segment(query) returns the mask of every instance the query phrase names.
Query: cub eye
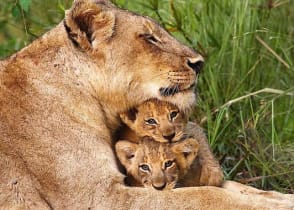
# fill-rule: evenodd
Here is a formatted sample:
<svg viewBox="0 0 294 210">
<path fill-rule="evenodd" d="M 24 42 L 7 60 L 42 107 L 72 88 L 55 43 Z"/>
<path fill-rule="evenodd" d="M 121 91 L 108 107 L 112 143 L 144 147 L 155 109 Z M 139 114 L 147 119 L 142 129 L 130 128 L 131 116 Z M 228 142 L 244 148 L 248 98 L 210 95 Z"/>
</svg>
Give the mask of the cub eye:
<svg viewBox="0 0 294 210">
<path fill-rule="evenodd" d="M 172 166 L 174 162 L 171 160 L 167 160 L 169 161 L 166 161 L 164 165 L 166 169 L 167 168 L 168 168 Z"/>
<path fill-rule="evenodd" d="M 170 118 L 173 119 L 178 115 L 178 111 L 174 111 L 170 113 Z"/>
<path fill-rule="evenodd" d="M 143 164 L 138 167 L 141 169 L 141 170 L 146 172 L 150 171 L 150 169 L 148 165 L 147 164 Z"/>
<path fill-rule="evenodd" d="M 156 120 L 152 118 L 149 119 L 144 121 L 148 124 L 153 125 L 157 124 Z"/>
</svg>

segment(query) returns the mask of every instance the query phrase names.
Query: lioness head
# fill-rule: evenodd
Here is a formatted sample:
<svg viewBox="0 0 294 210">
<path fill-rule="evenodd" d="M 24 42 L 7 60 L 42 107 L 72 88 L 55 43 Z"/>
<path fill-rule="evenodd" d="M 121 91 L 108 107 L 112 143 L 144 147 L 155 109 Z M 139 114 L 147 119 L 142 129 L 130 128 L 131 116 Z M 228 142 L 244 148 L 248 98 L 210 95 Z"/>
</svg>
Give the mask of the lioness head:
<svg viewBox="0 0 294 210">
<path fill-rule="evenodd" d="M 193 139 L 189 139 L 172 144 L 157 142 L 149 138 L 143 138 L 140 143 L 134 143 L 124 140 L 118 141 L 115 147 L 118 158 L 127 171 L 127 174 L 132 177 L 130 185 L 137 185 L 147 187 L 152 187 L 158 190 L 169 189 L 174 188 L 178 180 L 185 175 L 196 156 L 198 151 L 198 143 Z"/>
<path fill-rule="evenodd" d="M 95 74 L 87 76 L 92 80 L 92 86 L 99 94 L 99 101 L 106 104 L 110 107 L 115 103 L 115 112 L 123 111 L 148 99 L 155 98 L 171 102 L 177 105 L 180 109 L 185 110 L 191 107 L 195 100 L 194 88 L 197 74 L 198 74 L 203 64 L 203 57 L 192 50 L 180 43 L 154 21 L 146 17 L 140 16 L 117 8 L 109 2 L 105 0 L 76 0 L 71 10 L 66 13 L 64 24 L 69 37 L 75 47 L 82 53 L 86 53 L 85 59 L 90 59 L 97 67 Z M 116 106 L 119 102 L 120 106 Z"/>
<path fill-rule="evenodd" d="M 141 137 L 148 136 L 152 137 L 155 141 L 164 142 L 175 142 L 181 139 L 187 121 L 187 117 L 174 105 L 168 102 L 162 101 L 155 99 L 150 99 L 135 107 L 125 112 L 120 114 L 120 116 L 123 122 L 136 133 L 137 136 Z"/>
</svg>

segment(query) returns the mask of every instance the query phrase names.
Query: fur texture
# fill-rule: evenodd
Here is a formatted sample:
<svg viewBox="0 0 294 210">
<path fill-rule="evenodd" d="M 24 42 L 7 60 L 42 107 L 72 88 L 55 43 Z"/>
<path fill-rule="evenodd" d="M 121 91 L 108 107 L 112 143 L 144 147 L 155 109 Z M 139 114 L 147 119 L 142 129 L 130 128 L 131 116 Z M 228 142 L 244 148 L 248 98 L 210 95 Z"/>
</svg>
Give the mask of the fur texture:
<svg viewBox="0 0 294 210">
<path fill-rule="evenodd" d="M 185 175 L 196 156 L 198 151 L 198 142 L 193 139 L 187 139 L 174 143 L 164 143 L 155 141 L 149 137 L 143 137 L 138 143 L 134 143 L 127 140 L 121 140 L 116 143 L 115 147 L 118 158 L 127 171 L 128 176 L 126 180 L 128 185 L 133 186 L 139 186 L 150 187 L 159 190 L 171 189 L 175 187 L 179 179 Z"/>
<path fill-rule="evenodd" d="M 201 65 L 203 60 L 201 56 L 178 42 L 152 20 L 116 8 L 105 0 L 76 0 L 66 15 L 66 20 L 19 52 L 0 62 L 0 209 L 143 209 L 147 206 L 151 209 L 266 209 L 289 208 L 288 198 L 269 199 L 260 194 L 252 196 L 244 195 L 242 193 L 214 187 L 184 188 L 161 192 L 142 188 L 128 187 L 123 184 L 124 177 L 118 170 L 111 142 L 113 132 L 119 125 L 118 114 L 150 98 L 156 98 L 172 102 L 183 110 L 188 110 L 194 104 L 195 98 L 192 88 L 195 83 L 196 71 L 193 67 Z M 188 60 L 195 63 L 189 66 Z"/>
<path fill-rule="evenodd" d="M 165 101 L 160 101 L 156 99 L 150 99 L 139 105 L 130 109 L 126 112 L 120 114 L 121 120 L 128 126 L 123 126 L 118 134 L 118 138 L 138 143 L 141 138 L 145 136 L 152 137 L 155 141 L 162 142 L 175 142 L 187 137 L 188 136 L 201 144 L 199 154 L 196 159 L 193 157 L 193 164 L 186 164 L 186 160 L 184 157 L 180 165 L 182 166 L 180 172 L 187 175 L 185 176 L 180 176 L 180 186 L 221 186 L 223 181 L 223 173 L 219 164 L 210 150 L 207 139 L 203 131 L 198 125 L 191 122 L 187 123 L 187 116 L 174 105 Z"/>
<path fill-rule="evenodd" d="M 187 117 L 173 104 L 169 103 L 165 101 L 160 101 L 156 99 L 150 99 L 135 107 L 133 107 L 125 112 L 120 114 L 120 118 L 127 127 L 124 126 L 118 134 L 120 139 L 129 139 L 129 141 L 138 142 L 142 137 L 147 136 L 152 137 L 155 141 L 162 142 L 174 142 L 178 141 L 182 138 L 184 129 L 187 122 Z"/>
</svg>

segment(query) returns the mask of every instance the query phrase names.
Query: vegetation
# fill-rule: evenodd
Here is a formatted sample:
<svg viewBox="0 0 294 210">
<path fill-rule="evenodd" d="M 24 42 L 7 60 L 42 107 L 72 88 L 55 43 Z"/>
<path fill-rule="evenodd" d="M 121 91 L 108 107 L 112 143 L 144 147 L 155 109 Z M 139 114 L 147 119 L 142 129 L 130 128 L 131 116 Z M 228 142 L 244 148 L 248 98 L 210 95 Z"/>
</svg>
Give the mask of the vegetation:
<svg viewBox="0 0 294 210">
<path fill-rule="evenodd" d="M 158 21 L 171 33 L 183 42 L 200 51 L 206 57 L 206 64 L 198 83 L 198 104 L 193 113 L 191 118 L 202 124 L 207 131 L 209 141 L 216 155 L 220 160 L 227 179 L 232 179 L 264 189 L 273 189 L 283 192 L 294 193 L 294 12 L 294 1 L 287 0 L 163 0 L 115 0 L 114 2 L 121 7 L 152 17 Z M 26 0 L 0 1 L 0 57 L 8 56 L 26 45 L 46 31 L 55 26 L 63 17 L 65 8 L 69 8 L 72 0 L 54 0 L 48 1 Z"/>
</svg>

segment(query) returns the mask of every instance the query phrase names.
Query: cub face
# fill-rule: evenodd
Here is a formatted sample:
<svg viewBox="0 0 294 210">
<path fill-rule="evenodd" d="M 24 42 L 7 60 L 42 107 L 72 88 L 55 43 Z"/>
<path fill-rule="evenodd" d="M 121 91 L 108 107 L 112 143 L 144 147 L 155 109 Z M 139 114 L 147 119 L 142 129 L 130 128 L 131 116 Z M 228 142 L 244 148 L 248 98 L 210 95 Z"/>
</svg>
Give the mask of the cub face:
<svg viewBox="0 0 294 210">
<path fill-rule="evenodd" d="M 120 114 L 122 120 L 131 130 L 135 132 L 137 136 L 142 137 L 147 136 L 152 137 L 155 141 L 162 142 L 175 142 L 180 140 L 183 135 L 184 128 L 187 122 L 187 118 L 183 112 L 182 112 L 173 104 L 155 99 L 151 99 L 144 102 L 140 105 L 125 112 Z"/>
<path fill-rule="evenodd" d="M 196 156 L 198 151 L 198 145 L 197 141 L 190 139 L 184 140 L 173 144 L 156 142 L 148 137 L 142 139 L 139 143 L 135 143 L 124 140 L 118 141 L 115 147 L 118 159 L 125 168 L 132 181 L 128 184 L 139 186 L 150 187 L 159 190 L 171 189 L 174 188 L 178 180 L 185 175 Z"/>
</svg>

